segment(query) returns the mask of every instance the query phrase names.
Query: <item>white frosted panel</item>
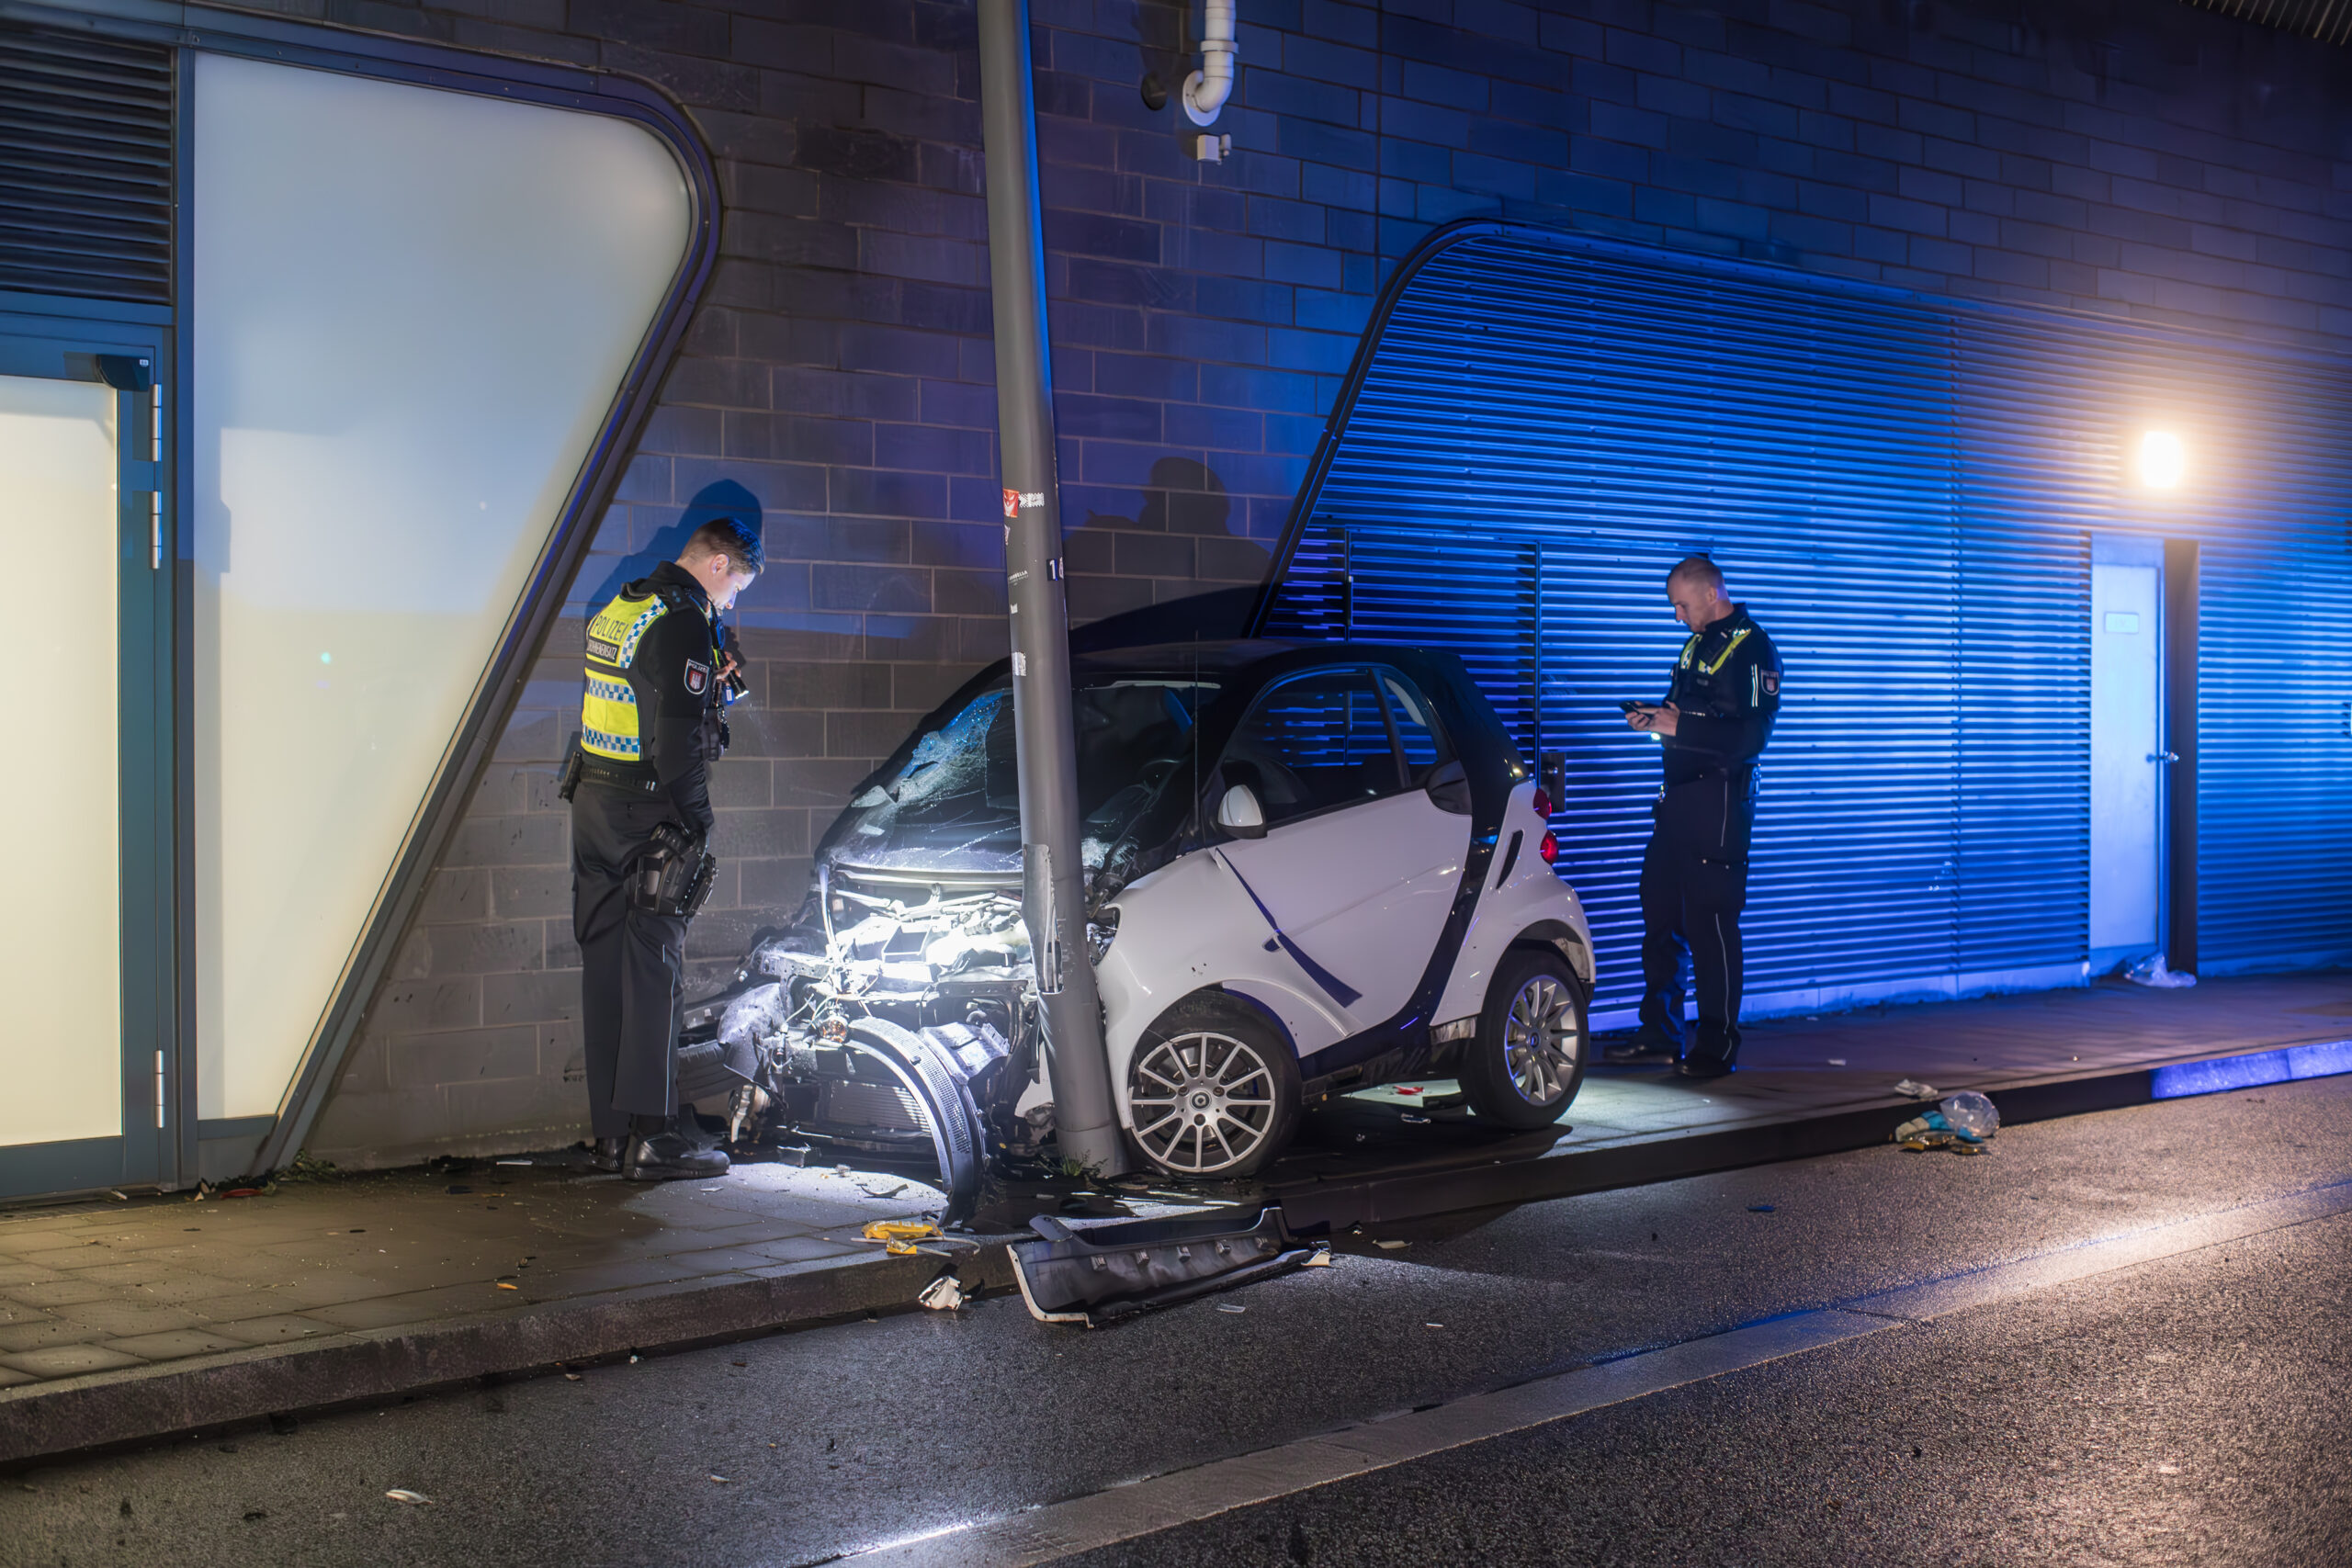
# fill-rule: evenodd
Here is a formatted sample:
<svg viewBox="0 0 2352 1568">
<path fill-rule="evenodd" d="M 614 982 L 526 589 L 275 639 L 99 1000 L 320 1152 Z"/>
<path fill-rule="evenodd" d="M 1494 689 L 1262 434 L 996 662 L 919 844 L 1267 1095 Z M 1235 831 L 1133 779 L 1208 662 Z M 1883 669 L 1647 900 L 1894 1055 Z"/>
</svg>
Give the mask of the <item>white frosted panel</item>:
<svg viewBox="0 0 2352 1568">
<path fill-rule="evenodd" d="M 688 243 L 690 206 L 680 167 L 648 130 L 603 117 L 213 55 L 196 56 L 193 262 L 199 1105 L 206 1118 L 277 1111 L 511 611 Z M 439 1018 L 453 1028 L 474 1021 L 461 980 Z"/>
<path fill-rule="evenodd" d="M 123 1071 L 120 1023 L 119 828 L 117 733 L 119 542 L 115 391 L 97 383 L 0 377 L 0 555 L 19 572 L 6 592 L 10 686 L 17 694 L 20 750 L 13 766 L 0 769 L 0 818 L 16 825 L 6 853 L 8 895 L 0 901 L 0 1145 L 120 1135 Z"/>
</svg>

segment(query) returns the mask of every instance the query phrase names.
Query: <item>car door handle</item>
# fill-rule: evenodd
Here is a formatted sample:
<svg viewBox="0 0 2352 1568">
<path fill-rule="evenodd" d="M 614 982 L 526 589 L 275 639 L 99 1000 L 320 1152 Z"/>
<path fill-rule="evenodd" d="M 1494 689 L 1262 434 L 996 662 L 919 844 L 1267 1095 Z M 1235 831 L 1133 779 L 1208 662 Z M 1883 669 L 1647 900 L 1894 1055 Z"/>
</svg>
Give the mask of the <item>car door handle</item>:
<svg viewBox="0 0 2352 1568">
<path fill-rule="evenodd" d="M 2153 763 L 2171 764 L 2179 761 L 2178 753 L 2168 750 L 2147 754 L 2146 761 Z"/>
</svg>

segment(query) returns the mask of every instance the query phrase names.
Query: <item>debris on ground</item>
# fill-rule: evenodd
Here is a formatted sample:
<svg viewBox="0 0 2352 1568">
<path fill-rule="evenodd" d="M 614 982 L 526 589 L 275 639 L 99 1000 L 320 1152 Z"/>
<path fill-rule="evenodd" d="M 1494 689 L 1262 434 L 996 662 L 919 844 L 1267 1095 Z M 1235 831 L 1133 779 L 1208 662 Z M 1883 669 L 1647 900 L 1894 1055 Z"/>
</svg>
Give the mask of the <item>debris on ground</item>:
<svg viewBox="0 0 2352 1568">
<path fill-rule="evenodd" d="M 1893 1137 L 1901 1148 L 1916 1153 L 1936 1148 L 1949 1148 L 1960 1155 L 1984 1154 L 1988 1141 L 1998 1131 L 1999 1111 L 1986 1097 L 1974 1091 L 1961 1091 L 1944 1099 L 1937 1110 L 1901 1123 Z"/>
<path fill-rule="evenodd" d="M 861 1235 L 864 1240 L 883 1242 L 887 1253 L 895 1256 L 911 1256 L 922 1250 L 914 1244 L 920 1240 L 937 1237 L 941 1235 L 939 1226 L 931 1221 L 873 1221 L 862 1228 Z"/>
<path fill-rule="evenodd" d="M 2153 988 L 2191 988 L 2198 983 L 2195 975 L 2170 971 L 2166 965 L 2165 955 L 2159 953 L 2138 964 L 2130 965 L 2123 970 L 2122 977 L 2131 983 Z"/>
<path fill-rule="evenodd" d="M 1767 1202 L 1748 1205 L 1748 1213 L 1770 1213 L 1776 1212 L 1776 1205 Z"/>
<path fill-rule="evenodd" d="M 1333 1266 L 1333 1255 L 1330 1247 L 1327 1243 L 1320 1246 L 1313 1256 L 1307 1258 L 1301 1267 L 1308 1268 L 1329 1268 Z"/>
<path fill-rule="evenodd" d="M 1247 1309 L 1246 1305 L 1227 1303 L 1220 1303 L 1216 1304 L 1216 1310 L 1221 1313 L 1233 1314 L 1241 1314 L 1246 1313 Z"/>
<path fill-rule="evenodd" d="M 968 1298 L 958 1279 L 953 1271 L 943 1273 L 922 1291 L 917 1298 L 921 1304 L 932 1310 L 958 1310 L 965 1304 Z"/>
<path fill-rule="evenodd" d="M 385 1495 L 388 1499 L 408 1506 L 433 1506 L 433 1500 L 425 1495 L 407 1488 L 394 1488 L 387 1491 Z"/>
<path fill-rule="evenodd" d="M 1396 1239 L 1383 1239 L 1375 1241 L 1375 1246 L 1384 1250 L 1392 1250 L 1402 1249 L 1409 1245 L 1408 1241 Z"/>
<path fill-rule="evenodd" d="M 1029 1222 L 1038 1239 L 1015 1242 L 1010 1249 L 1015 1279 L 1032 1315 L 1042 1322 L 1073 1322 L 1097 1327 L 1134 1314 L 1273 1277 L 1304 1266 L 1317 1249 L 1290 1234 L 1279 1205 L 1266 1205 L 1251 1224 L 1238 1224 L 1231 1213 L 1164 1219 L 1119 1221 L 1079 1229 L 1054 1216 L 1037 1215 Z"/>
<path fill-rule="evenodd" d="M 1907 1077 L 1894 1085 L 1894 1092 L 1904 1098 L 1917 1100 L 1931 1100 L 1938 1097 L 1938 1092 L 1933 1086 Z"/>
</svg>

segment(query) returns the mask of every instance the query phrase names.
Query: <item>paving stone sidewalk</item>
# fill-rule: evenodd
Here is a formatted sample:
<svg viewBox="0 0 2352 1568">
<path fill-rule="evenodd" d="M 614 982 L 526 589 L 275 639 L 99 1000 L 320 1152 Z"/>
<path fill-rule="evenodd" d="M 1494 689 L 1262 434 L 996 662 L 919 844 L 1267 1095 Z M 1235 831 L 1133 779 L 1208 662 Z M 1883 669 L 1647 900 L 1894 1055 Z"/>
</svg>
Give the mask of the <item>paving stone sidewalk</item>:
<svg viewBox="0 0 2352 1568">
<path fill-rule="evenodd" d="M 447 1171 L 412 1169 L 281 1184 L 255 1197 L 164 1195 L 0 1213 L 0 1462 L 78 1442 L 138 1435 L 117 1418 L 60 1426 L 58 1409 L 122 1406 L 122 1399 L 58 1399 L 129 1382 L 147 1384 L 154 1430 L 369 1395 L 435 1381 L 611 1354 L 640 1342 L 755 1330 L 782 1322 L 895 1304 L 946 1266 L 939 1258 L 889 1258 L 857 1235 L 866 1222 L 938 1209 L 939 1191 L 907 1177 L 772 1164 L 741 1165 L 721 1180 L 640 1184 L 594 1172 L 576 1150 L 514 1163 L 479 1161 Z M 240 1398 L 186 1404 L 183 1373 L 226 1371 Z"/>
</svg>

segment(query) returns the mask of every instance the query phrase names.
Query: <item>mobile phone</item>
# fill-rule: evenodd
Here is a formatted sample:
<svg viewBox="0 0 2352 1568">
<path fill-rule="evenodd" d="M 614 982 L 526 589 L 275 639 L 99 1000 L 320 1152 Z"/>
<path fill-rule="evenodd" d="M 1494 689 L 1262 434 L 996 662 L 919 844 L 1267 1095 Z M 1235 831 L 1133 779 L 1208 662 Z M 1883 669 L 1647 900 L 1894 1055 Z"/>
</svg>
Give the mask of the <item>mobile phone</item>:
<svg viewBox="0 0 2352 1568">
<path fill-rule="evenodd" d="M 1644 700 L 1634 699 L 1619 699 L 1620 709 L 1628 714 L 1651 707 L 1655 705 Z"/>
</svg>

